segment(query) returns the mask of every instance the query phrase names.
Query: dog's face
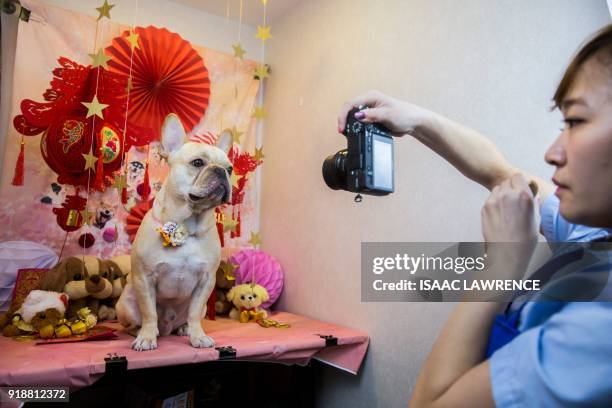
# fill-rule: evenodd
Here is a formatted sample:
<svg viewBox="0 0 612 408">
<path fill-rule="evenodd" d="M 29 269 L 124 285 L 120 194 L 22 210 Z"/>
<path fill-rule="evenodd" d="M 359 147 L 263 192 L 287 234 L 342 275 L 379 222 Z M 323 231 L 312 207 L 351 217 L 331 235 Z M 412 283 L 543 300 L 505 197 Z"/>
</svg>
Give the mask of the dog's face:
<svg viewBox="0 0 612 408">
<path fill-rule="evenodd" d="M 185 142 L 186 135 L 182 125 L 176 115 L 170 114 L 165 120 L 162 130 L 162 156 L 166 158 L 170 167 L 169 173 L 165 182 L 167 191 L 175 197 L 188 203 L 194 212 L 200 212 L 214 208 L 222 204 L 230 202 L 232 190 L 230 178 L 233 169 L 227 155 L 232 140 L 225 137 L 220 137 L 216 147 L 203 143 Z"/>
<path fill-rule="evenodd" d="M 227 299 L 233 303 L 238 308 L 243 307 L 248 309 L 260 306 L 264 302 L 268 300 L 269 296 L 265 288 L 257 284 L 242 284 L 233 287 L 227 294 Z"/>
</svg>

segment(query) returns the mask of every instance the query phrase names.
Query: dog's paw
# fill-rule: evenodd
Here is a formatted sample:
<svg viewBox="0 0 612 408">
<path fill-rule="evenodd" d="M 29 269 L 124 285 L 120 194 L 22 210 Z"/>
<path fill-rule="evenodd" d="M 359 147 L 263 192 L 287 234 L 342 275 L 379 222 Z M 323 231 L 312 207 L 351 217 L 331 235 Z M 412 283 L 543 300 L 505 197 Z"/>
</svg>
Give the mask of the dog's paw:
<svg viewBox="0 0 612 408">
<path fill-rule="evenodd" d="M 194 335 L 190 335 L 190 342 L 193 347 L 198 348 L 211 348 L 215 345 L 214 341 L 211 337 L 206 335 L 202 332 L 201 333 Z"/>
<path fill-rule="evenodd" d="M 132 349 L 138 351 L 153 350 L 157 348 L 157 337 L 155 334 L 155 330 L 146 330 L 141 328 L 141 329 L 136 338 L 131 345 Z"/>
<path fill-rule="evenodd" d="M 176 335 L 181 336 L 187 336 L 189 335 L 188 324 L 186 323 L 182 325 L 176 330 Z"/>
</svg>

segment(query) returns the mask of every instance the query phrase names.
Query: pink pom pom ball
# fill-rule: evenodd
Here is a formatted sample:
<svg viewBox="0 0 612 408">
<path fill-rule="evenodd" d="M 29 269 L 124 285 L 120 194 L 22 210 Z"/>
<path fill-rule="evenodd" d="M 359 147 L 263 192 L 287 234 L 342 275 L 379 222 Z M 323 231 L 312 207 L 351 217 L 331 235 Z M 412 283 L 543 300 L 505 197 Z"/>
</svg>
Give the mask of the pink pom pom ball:
<svg viewBox="0 0 612 408">
<path fill-rule="evenodd" d="M 103 233 L 103 238 L 105 241 L 110 243 L 115 241 L 116 239 L 115 228 L 113 227 L 109 227 L 105 229 Z"/>
<path fill-rule="evenodd" d="M 239 265 L 235 271 L 236 281 L 236 285 L 253 282 L 262 286 L 266 289 L 269 295 L 269 300 L 261 304 L 263 308 L 269 308 L 279 297 L 282 291 L 283 285 L 284 274 L 280 265 L 273 257 L 261 250 L 249 249 L 245 249 L 233 255 L 229 258 L 229 262 Z"/>
</svg>

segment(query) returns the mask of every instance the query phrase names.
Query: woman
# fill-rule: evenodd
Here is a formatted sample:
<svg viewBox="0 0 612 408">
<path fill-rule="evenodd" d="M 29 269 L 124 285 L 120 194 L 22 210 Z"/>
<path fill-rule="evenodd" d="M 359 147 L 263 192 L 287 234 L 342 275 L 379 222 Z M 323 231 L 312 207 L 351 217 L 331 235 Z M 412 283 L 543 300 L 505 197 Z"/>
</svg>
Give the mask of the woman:
<svg viewBox="0 0 612 408">
<path fill-rule="evenodd" d="M 429 111 L 373 91 L 345 104 L 338 120 L 338 131 L 344 128 L 346 115 L 353 106 L 366 105 L 370 108 L 354 114 L 362 122 L 381 122 L 396 136 L 411 135 L 441 155 L 465 175 L 492 190 L 481 212 L 484 239 L 488 242 L 520 242 L 527 249 L 520 258 L 506 257 L 502 250 L 488 249 L 489 260 L 503 260 L 509 278 L 521 278 L 538 236 L 534 213 L 538 202 L 542 218 L 540 230 L 549 241 L 592 241 L 612 236 L 612 24 L 597 33 L 576 55 L 568 67 L 553 98 L 555 105 L 563 114 L 565 125 L 560 135 L 546 153 L 545 160 L 556 168 L 552 181 L 557 187 L 510 165 L 493 144 L 480 134 Z M 487 348 L 496 317 L 507 308 L 508 304 L 467 302 L 459 305 L 446 323 L 422 369 L 411 399 L 410 407 L 485 407 L 612 406 L 612 303 L 560 303 L 555 307 L 542 303 L 530 302 L 517 311 L 516 336 L 486 359 Z M 538 197 L 534 199 L 528 185 L 528 180 L 535 180 L 539 187 Z"/>
</svg>

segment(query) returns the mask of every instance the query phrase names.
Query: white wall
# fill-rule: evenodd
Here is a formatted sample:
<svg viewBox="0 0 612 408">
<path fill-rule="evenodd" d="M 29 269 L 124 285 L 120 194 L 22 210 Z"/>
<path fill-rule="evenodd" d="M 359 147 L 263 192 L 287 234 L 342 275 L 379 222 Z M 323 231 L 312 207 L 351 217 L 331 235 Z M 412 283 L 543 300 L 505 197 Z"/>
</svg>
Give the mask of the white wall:
<svg viewBox="0 0 612 408">
<path fill-rule="evenodd" d="M 549 112 L 553 91 L 571 54 L 588 34 L 610 21 L 605 0 L 513 0 L 382 0 L 305 0 L 275 24 L 268 54 L 273 71 L 265 92 L 269 116 L 265 125 L 265 133 L 261 215 L 263 248 L 278 257 L 288 276 L 280 308 L 367 331 L 371 337 L 371 347 L 358 378 L 328 368 L 320 380 L 319 407 L 405 407 L 420 367 L 449 310 L 450 304 L 364 303 L 360 301 L 360 242 L 365 241 L 436 241 L 481 240 L 479 210 L 487 195 L 485 190 L 461 177 L 454 169 L 412 139 L 396 140 L 396 193 L 386 198 L 366 197 L 361 204 L 354 204 L 352 194 L 327 189 L 321 177 L 321 161 L 347 144 L 336 132 L 336 114 L 345 99 L 374 88 L 428 107 L 478 129 L 489 135 L 513 163 L 548 178 L 552 173 L 542 158 L 560 128 L 560 115 Z"/>
</svg>

